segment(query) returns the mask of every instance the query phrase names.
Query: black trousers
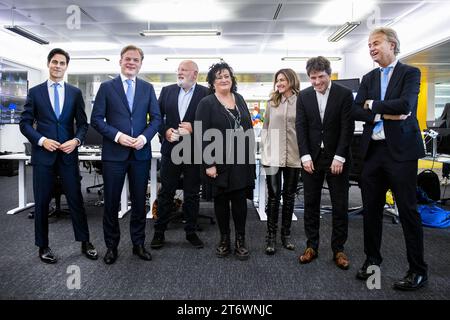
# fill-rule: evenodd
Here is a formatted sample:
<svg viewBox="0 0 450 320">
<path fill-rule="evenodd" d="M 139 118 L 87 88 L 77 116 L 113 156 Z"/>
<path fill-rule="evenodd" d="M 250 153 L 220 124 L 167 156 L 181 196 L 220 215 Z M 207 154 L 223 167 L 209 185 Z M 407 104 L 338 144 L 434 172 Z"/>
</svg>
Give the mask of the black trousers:
<svg viewBox="0 0 450 320">
<path fill-rule="evenodd" d="M 379 264 L 383 261 L 380 251 L 382 236 L 382 224 L 386 193 L 389 188 L 393 191 L 404 235 L 410 271 L 424 275 L 427 273 L 427 266 L 424 260 L 423 233 L 421 218 L 416 209 L 416 195 L 418 160 L 400 162 L 393 159 L 385 141 L 371 141 L 364 165 L 361 178 L 362 186 L 362 197 L 364 209 L 364 251 L 369 261 Z"/>
<path fill-rule="evenodd" d="M 85 211 L 81 189 L 80 175 L 79 171 L 78 162 L 69 165 L 62 162 L 61 155 L 58 154 L 56 162 L 52 166 L 38 165 L 33 165 L 33 186 L 35 205 L 34 217 L 35 227 L 35 244 L 39 247 L 46 247 L 49 245 L 48 234 L 48 220 L 49 204 L 53 195 L 54 185 L 56 174 L 61 177 L 64 192 L 69 207 L 76 241 L 89 241 L 89 233 L 86 213 Z"/>
<path fill-rule="evenodd" d="M 230 227 L 229 223 L 230 219 L 230 203 L 231 205 L 231 215 L 232 213 L 236 233 L 241 235 L 245 235 L 245 228 L 247 212 L 247 207 L 246 188 L 242 189 L 229 192 L 218 194 L 214 199 L 214 207 L 215 213 L 219 228 L 221 234 L 230 234 Z"/>
<path fill-rule="evenodd" d="M 143 245 L 145 240 L 146 212 L 145 206 L 146 204 L 146 194 L 149 175 L 150 164 L 150 160 L 140 161 L 135 159 L 131 151 L 130 156 L 127 161 L 103 161 L 104 199 L 105 204 L 104 209 L 103 223 L 105 244 L 107 248 L 117 248 L 120 240 L 120 233 L 118 213 L 119 209 L 121 194 L 126 174 L 128 174 L 131 204 L 130 227 L 131 240 L 133 245 Z"/>
<path fill-rule="evenodd" d="M 314 164 L 315 170 L 311 175 L 302 169 L 302 175 L 304 190 L 304 222 L 305 232 L 307 239 L 307 247 L 310 247 L 317 251 L 319 247 L 320 208 L 321 204 L 321 196 L 324 179 L 326 179 L 329 190 L 332 206 L 332 224 L 331 247 L 334 254 L 344 250 L 344 245 L 347 239 L 348 233 L 348 203 L 349 181 L 349 167 L 348 158 L 344 165 L 343 172 L 337 176 L 331 173 L 330 168 L 334 155 L 330 155 L 326 154 L 322 151 Z"/>
<path fill-rule="evenodd" d="M 297 187 L 300 170 L 300 168 L 280 167 L 266 167 L 266 176 L 268 192 L 268 198 L 266 211 L 267 217 L 268 230 L 271 234 L 276 232 L 281 196 L 283 196 L 282 221 L 282 233 L 289 236 L 293 212 L 294 210 L 295 198 Z"/>
<path fill-rule="evenodd" d="M 183 212 L 186 222 L 185 229 L 186 233 L 192 233 L 196 231 L 197 225 L 197 218 L 199 209 L 200 175 L 200 166 L 193 164 L 181 164 L 177 165 L 173 163 L 169 157 L 163 156 L 161 160 L 160 177 L 161 175 L 161 189 L 158 196 L 158 218 L 154 224 L 155 231 L 164 232 L 167 228 L 170 217 L 174 196 L 177 189 L 180 189 L 180 179 L 183 174 L 182 184 L 183 194 Z"/>
</svg>

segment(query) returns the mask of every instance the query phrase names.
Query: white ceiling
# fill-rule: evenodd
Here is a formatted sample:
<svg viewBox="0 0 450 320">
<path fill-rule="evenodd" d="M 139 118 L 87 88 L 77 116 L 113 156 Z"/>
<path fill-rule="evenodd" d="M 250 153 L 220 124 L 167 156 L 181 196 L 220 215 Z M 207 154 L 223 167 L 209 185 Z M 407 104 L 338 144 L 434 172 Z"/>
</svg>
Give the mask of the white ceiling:
<svg viewBox="0 0 450 320">
<path fill-rule="evenodd" d="M 330 1 L 293 0 L 289 1 L 251 0 L 158 0 L 152 1 L 130 0 L 111 0 L 105 1 L 95 0 L 0 0 L 0 25 L 9 25 L 15 23 L 50 41 L 49 47 L 60 46 L 69 51 L 72 57 L 117 56 L 123 46 L 131 43 L 141 47 L 146 55 L 157 57 L 163 61 L 163 57 L 172 56 L 219 56 L 225 58 L 237 55 L 244 55 L 250 58 L 263 55 L 280 58 L 284 56 L 310 56 L 319 54 L 329 56 L 342 56 L 365 44 L 370 29 L 375 25 L 386 25 L 398 23 L 431 5 L 445 1 L 396 0 L 392 1 L 373 1 L 374 8 L 358 19 L 363 23 L 338 43 L 329 43 L 327 39 L 343 22 L 352 20 L 351 4 L 353 4 L 354 19 L 360 8 L 368 9 L 368 0 L 342 0 L 340 5 L 324 18 L 316 17 Z M 204 39 L 191 37 L 173 40 L 168 37 L 141 37 L 138 32 L 148 28 L 150 22 L 150 29 L 203 29 L 218 28 L 222 33 L 221 37 Z M 80 29 L 71 30 L 66 23 L 71 17 L 71 13 L 66 12 L 70 5 L 77 5 L 81 10 Z M 279 8 L 278 16 L 274 17 Z"/>
<path fill-rule="evenodd" d="M 13 22 L 47 39 L 50 43 L 81 42 L 94 42 L 111 43 L 112 49 L 98 49 L 96 54 L 101 55 L 117 54 L 117 49 L 127 44 L 132 43 L 143 48 L 146 54 L 168 55 L 235 54 L 277 54 L 281 56 L 292 55 L 320 50 L 332 53 L 339 53 L 366 38 L 368 33 L 368 27 L 365 21 L 345 39 L 337 43 L 329 43 L 325 40 L 339 25 L 329 25 L 329 20 L 312 20 L 329 1 L 304 1 L 232 0 L 213 1 L 191 0 L 178 1 L 168 0 L 163 1 L 113 0 L 104 1 L 82 0 L 0 0 L 0 23 L 4 25 L 12 24 L 12 11 L 10 7 L 15 6 Z M 186 4 L 196 12 L 201 20 L 185 22 L 150 21 L 150 29 L 175 29 L 186 28 L 201 29 L 218 28 L 223 32 L 219 39 L 210 38 L 207 43 L 200 43 L 194 38 L 190 38 L 183 42 L 183 48 L 172 44 L 167 37 L 148 38 L 139 35 L 140 31 L 148 28 L 148 23 L 136 9 L 142 3 L 148 4 L 141 11 L 148 11 L 148 16 L 154 19 L 165 14 L 166 9 L 186 10 Z M 386 24 L 423 1 L 377 1 L 377 7 L 380 13 L 379 24 Z M 74 3 L 82 9 L 80 30 L 70 30 L 66 23 L 70 15 L 66 13 L 67 8 Z M 341 22 L 351 20 L 351 8 L 347 14 L 339 13 Z M 309 39 L 315 45 L 289 40 L 289 37 Z M 227 16 L 211 22 L 208 17 L 219 15 L 223 13 Z M 167 16 L 167 21 L 182 16 L 179 12 Z M 71 48 L 72 55 L 83 54 L 86 52 Z M 273 19 L 279 5 L 281 7 L 277 19 Z M 152 12 L 152 7 L 162 12 Z M 362 2 L 354 0 L 355 5 Z M 191 20 L 187 14 L 185 20 Z"/>
</svg>

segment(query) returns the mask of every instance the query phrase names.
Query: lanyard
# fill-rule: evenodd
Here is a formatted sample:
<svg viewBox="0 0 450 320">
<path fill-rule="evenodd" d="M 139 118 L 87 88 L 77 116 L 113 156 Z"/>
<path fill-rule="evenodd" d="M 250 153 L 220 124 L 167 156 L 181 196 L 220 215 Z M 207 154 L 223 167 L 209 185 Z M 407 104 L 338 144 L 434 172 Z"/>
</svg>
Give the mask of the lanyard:
<svg viewBox="0 0 450 320">
<path fill-rule="evenodd" d="M 217 99 L 227 112 L 230 117 L 234 120 L 234 129 L 233 126 L 230 122 L 231 129 L 235 130 L 234 131 L 243 129 L 241 125 L 241 114 L 239 108 L 235 102 L 235 110 L 237 111 L 238 115 L 236 118 L 227 107 L 226 105 L 222 103 L 222 102 L 216 94 L 216 97 Z M 233 101 L 234 99 L 234 94 L 233 96 Z"/>
<path fill-rule="evenodd" d="M 235 130 L 240 130 L 242 127 L 240 122 L 241 120 L 241 115 L 239 109 L 237 105 L 235 105 L 235 110 L 237 110 L 238 114 L 238 115 L 236 118 L 233 114 L 229 109 L 224 106 L 225 108 L 225 109 L 232 118 L 234 121 L 234 128 L 231 128 Z"/>
</svg>

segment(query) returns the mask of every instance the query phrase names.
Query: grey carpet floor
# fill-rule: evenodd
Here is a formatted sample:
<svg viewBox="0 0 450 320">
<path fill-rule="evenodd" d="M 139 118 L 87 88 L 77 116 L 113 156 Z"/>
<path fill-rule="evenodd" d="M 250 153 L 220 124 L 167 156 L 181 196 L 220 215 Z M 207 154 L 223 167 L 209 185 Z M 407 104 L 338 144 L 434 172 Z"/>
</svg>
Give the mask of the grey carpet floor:
<svg viewBox="0 0 450 320">
<path fill-rule="evenodd" d="M 239 261 L 233 256 L 222 259 L 216 257 L 214 251 L 219 238 L 218 225 L 210 225 L 207 220 L 200 219 L 202 231 L 198 233 L 205 243 L 205 249 L 195 249 L 186 241 L 182 222 L 172 222 L 166 234 L 166 246 L 159 250 L 152 250 L 153 260 L 149 262 L 142 261 L 132 254 L 129 232 L 129 214 L 120 220 L 121 236 L 118 261 L 112 266 L 105 265 L 101 259 L 106 252 L 103 240 L 102 221 L 103 208 L 94 205 L 97 199 L 96 193 L 84 194 L 92 242 L 98 249 L 100 256 L 99 261 L 91 261 L 81 255 L 79 243 L 75 243 L 70 218 L 66 217 L 51 220 L 49 230 L 50 246 L 59 259 L 56 265 L 47 265 L 40 262 L 34 242 L 34 221 L 27 218 L 28 211 L 6 216 L 6 211 L 17 205 L 17 177 L 1 177 L 0 184 L 0 299 L 103 299 L 164 300 L 168 299 L 199 300 L 223 299 L 272 300 L 393 300 L 416 299 L 430 300 L 450 298 L 450 230 L 424 228 L 425 256 L 429 266 L 429 282 L 427 287 L 417 292 L 398 292 L 391 288 L 392 282 L 403 276 L 407 269 L 404 240 L 401 225 L 393 224 L 388 217 L 384 222 L 382 254 L 384 258 L 381 270 L 381 289 L 369 290 L 365 283 L 355 279 L 356 272 L 364 260 L 363 248 L 362 217 L 358 215 L 349 217 L 349 237 L 345 248 L 352 263 L 349 271 L 337 269 L 331 259 L 330 239 L 331 233 L 331 215 L 324 213 L 321 221 L 319 258 L 309 265 L 300 265 L 296 258 L 304 249 L 305 240 L 302 215 L 298 212 L 299 219 L 292 224 L 292 236 L 297 250 L 288 252 L 278 244 L 275 256 L 264 255 L 265 222 L 260 221 L 257 212 L 248 202 L 247 239 L 250 256 L 249 261 Z M 80 271 L 80 289 L 69 289 L 67 284 L 72 267 Z M 360 204 L 359 188 L 351 187 L 350 207 Z M 146 241 L 148 249 L 153 233 L 153 220 L 147 220 Z M 201 202 L 201 214 L 213 215 L 212 202 Z M 92 176 L 83 171 L 83 188 L 92 184 Z M 31 184 L 27 186 L 29 197 L 33 198 Z M 323 204 L 330 204 L 325 191 Z M 27 174 L 31 179 L 31 167 Z"/>
</svg>

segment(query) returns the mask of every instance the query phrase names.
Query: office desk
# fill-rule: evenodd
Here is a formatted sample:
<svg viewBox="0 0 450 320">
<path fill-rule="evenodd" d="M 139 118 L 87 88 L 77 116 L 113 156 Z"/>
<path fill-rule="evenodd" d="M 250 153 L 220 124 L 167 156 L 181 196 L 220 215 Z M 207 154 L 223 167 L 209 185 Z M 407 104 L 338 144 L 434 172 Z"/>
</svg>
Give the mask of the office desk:
<svg viewBox="0 0 450 320">
<path fill-rule="evenodd" d="M 423 159 L 422 157 L 421 160 L 433 161 L 437 162 L 450 164 L 450 155 L 444 154 L 438 154 L 434 157 L 430 155 L 426 155 Z"/>
<path fill-rule="evenodd" d="M 18 174 L 18 195 L 19 199 L 17 207 L 8 211 L 7 214 L 14 214 L 33 207 L 35 203 L 28 203 L 27 198 L 26 187 L 27 181 L 25 172 L 26 168 L 25 163 L 30 160 L 31 157 L 22 153 L 14 153 L 16 154 L 1 155 L 0 159 L 7 160 L 18 160 L 19 171 Z M 152 216 L 151 210 L 153 203 L 156 199 L 157 189 L 157 160 L 161 158 L 160 152 L 152 152 L 150 175 L 151 190 L 150 205 L 150 209 L 147 214 L 147 218 L 151 218 Z M 121 207 L 118 213 L 120 219 L 132 208 L 128 204 L 128 181 L 126 177 L 125 180 L 121 195 Z M 79 161 L 101 161 L 101 155 L 83 154 L 79 154 Z"/>
<path fill-rule="evenodd" d="M 256 161 L 256 180 L 254 194 L 253 203 L 259 215 L 261 221 L 267 221 L 267 216 L 265 212 L 266 202 L 266 176 L 265 171 L 261 163 L 261 155 L 257 153 L 255 157 Z M 293 213 L 292 220 L 297 222 L 297 217 Z"/>
</svg>

